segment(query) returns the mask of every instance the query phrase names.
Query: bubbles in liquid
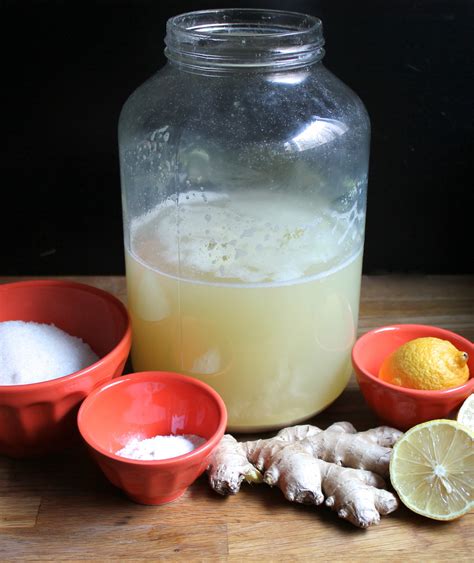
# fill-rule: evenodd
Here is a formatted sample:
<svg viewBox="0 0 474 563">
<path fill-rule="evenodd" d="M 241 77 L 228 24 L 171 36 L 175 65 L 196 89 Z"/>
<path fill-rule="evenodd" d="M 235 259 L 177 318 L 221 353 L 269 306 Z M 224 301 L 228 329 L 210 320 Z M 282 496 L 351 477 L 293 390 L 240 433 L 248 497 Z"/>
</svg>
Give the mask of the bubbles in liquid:
<svg viewBox="0 0 474 563">
<path fill-rule="evenodd" d="M 346 384 L 351 373 L 350 352 L 355 335 L 361 270 L 362 228 L 346 206 L 339 214 L 328 202 L 298 198 L 277 192 L 270 194 L 255 190 L 227 195 L 206 190 L 207 203 L 203 201 L 201 189 L 169 199 L 132 222 L 131 247 L 126 253 L 130 311 L 134 326 L 133 362 L 135 370 L 164 369 L 189 374 L 211 384 L 225 400 L 229 415 L 229 425 L 232 430 L 262 430 L 296 423 L 320 411 L 338 396 Z"/>
<path fill-rule="evenodd" d="M 132 252 L 147 264 L 165 273 L 191 279 L 240 283 L 286 282 L 327 271 L 349 258 L 360 249 L 362 242 L 359 224 L 349 212 L 335 217 L 334 211 L 321 204 L 316 212 L 303 200 L 277 192 L 270 200 L 267 193 L 254 191 L 236 193 L 230 196 L 208 191 L 188 191 L 164 202 L 148 213 L 132 222 Z M 145 250 L 140 241 L 147 241 L 146 249 L 153 248 L 152 252 Z"/>
</svg>

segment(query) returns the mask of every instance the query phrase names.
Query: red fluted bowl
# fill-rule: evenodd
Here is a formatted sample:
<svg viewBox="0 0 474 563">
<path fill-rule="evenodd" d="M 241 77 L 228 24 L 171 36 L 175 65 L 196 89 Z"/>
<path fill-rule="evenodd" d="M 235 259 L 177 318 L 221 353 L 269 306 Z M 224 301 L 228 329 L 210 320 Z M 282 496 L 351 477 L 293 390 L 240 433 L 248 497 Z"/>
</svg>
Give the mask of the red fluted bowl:
<svg viewBox="0 0 474 563">
<path fill-rule="evenodd" d="M 472 342 L 453 332 L 433 326 L 414 324 L 400 324 L 381 327 L 368 332 L 358 339 L 353 348 L 352 361 L 357 380 L 368 405 L 383 421 L 394 427 L 405 430 L 417 424 L 430 420 L 449 417 L 474 390 L 474 346 Z M 377 374 L 384 359 L 404 343 L 419 337 L 434 337 L 450 341 L 457 348 L 469 354 L 468 364 L 470 372 L 470 379 L 462 386 L 440 390 L 417 390 L 393 385 L 380 379 Z"/>
<path fill-rule="evenodd" d="M 149 371 L 124 376 L 103 385 L 90 394 L 79 409 L 78 420 L 79 429 L 93 457 L 112 484 L 123 490 L 130 499 L 141 504 L 163 504 L 179 498 L 190 484 L 207 468 L 209 456 L 219 443 L 225 431 L 227 420 L 226 408 L 222 399 L 213 389 L 203 382 L 177 373 Z M 201 446 L 186 454 L 168 459 L 143 461 L 125 458 L 114 454 L 132 438 L 142 439 L 171 434 L 194 434 L 206 440 Z"/>
<path fill-rule="evenodd" d="M 107 292 L 82 284 L 66 281 L 37 280 L 0 285 L 0 321 L 18 320 L 52 324 L 89 344 L 99 358 L 97 362 L 81 370 L 60 378 L 44 382 L 22 385 L 0 385 L 0 454 L 16 457 L 28 457 L 40 455 L 63 448 L 77 435 L 76 417 L 80 403 L 96 386 L 121 374 L 128 356 L 131 344 L 131 329 L 127 310 L 119 300 Z"/>
</svg>

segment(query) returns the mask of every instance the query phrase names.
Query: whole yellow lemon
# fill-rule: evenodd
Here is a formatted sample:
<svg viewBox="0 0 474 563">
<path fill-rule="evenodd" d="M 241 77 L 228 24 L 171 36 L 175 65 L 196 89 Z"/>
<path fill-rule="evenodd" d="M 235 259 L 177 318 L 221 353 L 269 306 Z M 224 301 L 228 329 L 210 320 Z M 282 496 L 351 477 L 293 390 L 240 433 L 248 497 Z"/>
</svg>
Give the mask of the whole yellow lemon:
<svg viewBox="0 0 474 563">
<path fill-rule="evenodd" d="M 469 369 L 467 365 L 468 354 L 457 349 L 451 342 L 433 337 L 424 337 L 408 341 L 397 349 L 384 360 L 379 372 L 380 379 L 394 385 L 423 390 L 439 390 L 459 386 L 466 382 L 469 378 Z"/>
</svg>

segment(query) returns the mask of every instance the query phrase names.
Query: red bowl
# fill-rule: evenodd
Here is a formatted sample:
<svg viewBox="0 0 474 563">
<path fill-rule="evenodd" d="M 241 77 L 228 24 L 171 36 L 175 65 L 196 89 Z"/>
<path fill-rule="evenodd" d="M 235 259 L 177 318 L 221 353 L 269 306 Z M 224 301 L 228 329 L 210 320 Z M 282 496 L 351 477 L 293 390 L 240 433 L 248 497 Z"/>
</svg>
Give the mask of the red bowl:
<svg viewBox="0 0 474 563">
<path fill-rule="evenodd" d="M 394 427 L 404 430 L 426 421 L 441 418 L 447 418 L 474 390 L 474 346 L 472 342 L 448 330 L 432 326 L 413 324 L 401 324 L 382 327 L 368 332 L 357 340 L 352 350 L 352 362 L 360 388 L 368 404 L 382 420 Z M 464 385 L 439 391 L 417 390 L 396 386 L 379 379 L 378 373 L 383 360 L 397 348 L 408 341 L 420 337 L 435 337 L 449 341 L 460 350 L 467 352 L 469 356 L 470 379 Z"/>
<path fill-rule="evenodd" d="M 23 385 L 0 385 L 0 453 L 13 457 L 27 457 L 40 455 L 61 448 L 77 435 L 76 417 L 80 403 L 99 384 L 121 374 L 129 353 L 131 342 L 131 329 L 128 314 L 123 304 L 116 298 L 107 292 L 82 284 L 66 281 L 41 280 L 12 283 L 0 285 L 0 321 L 19 320 L 53 324 L 72 335 L 80 338 L 89 344 L 100 359 L 90 366 L 67 376 L 43 382 Z"/>
<path fill-rule="evenodd" d="M 216 448 L 224 433 L 227 421 L 226 407 L 220 396 L 206 384 L 200 381 L 177 373 L 150 371 L 127 375 L 103 385 L 90 394 L 79 409 L 78 420 L 79 429 L 93 456 L 108 479 L 136 502 L 144 504 L 163 504 L 179 498 L 190 484 L 207 468 L 209 455 Z M 205 444 L 186 454 L 169 459 L 144 461 L 130 459 L 115 455 L 131 438 L 138 437 L 142 439 L 171 434 L 195 434 L 206 439 Z"/>
</svg>

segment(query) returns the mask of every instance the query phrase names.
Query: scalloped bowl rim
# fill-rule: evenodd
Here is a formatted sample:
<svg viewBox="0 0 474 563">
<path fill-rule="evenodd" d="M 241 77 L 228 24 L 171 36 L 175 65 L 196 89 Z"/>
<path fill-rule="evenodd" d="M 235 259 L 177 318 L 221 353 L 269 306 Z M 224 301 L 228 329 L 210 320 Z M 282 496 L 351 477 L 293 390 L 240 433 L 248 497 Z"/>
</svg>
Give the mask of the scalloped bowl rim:
<svg viewBox="0 0 474 563">
<path fill-rule="evenodd" d="M 470 372 L 469 379 L 462 385 L 441 390 L 423 390 L 413 389 L 401 386 L 397 386 L 382 380 L 376 375 L 367 370 L 356 358 L 360 345 L 371 338 L 378 333 L 391 331 L 396 332 L 401 332 L 405 329 L 426 329 L 427 332 L 435 333 L 426 336 L 442 337 L 446 340 L 452 341 L 450 337 L 454 336 L 466 344 L 469 349 L 473 348 L 473 343 L 464 337 L 454 332 L 433 325 L 411 324 L 392 324 L 378 327 L 367 332 L 357 339 L 353 347 L 351 355 L 353 364 L 359 370 L 369 379 L 390 390 L 419 398 L 424 398 L 447 397 L 460 394 L 468 389 L 474 392 L 474 372 Z"/>
</svg>

